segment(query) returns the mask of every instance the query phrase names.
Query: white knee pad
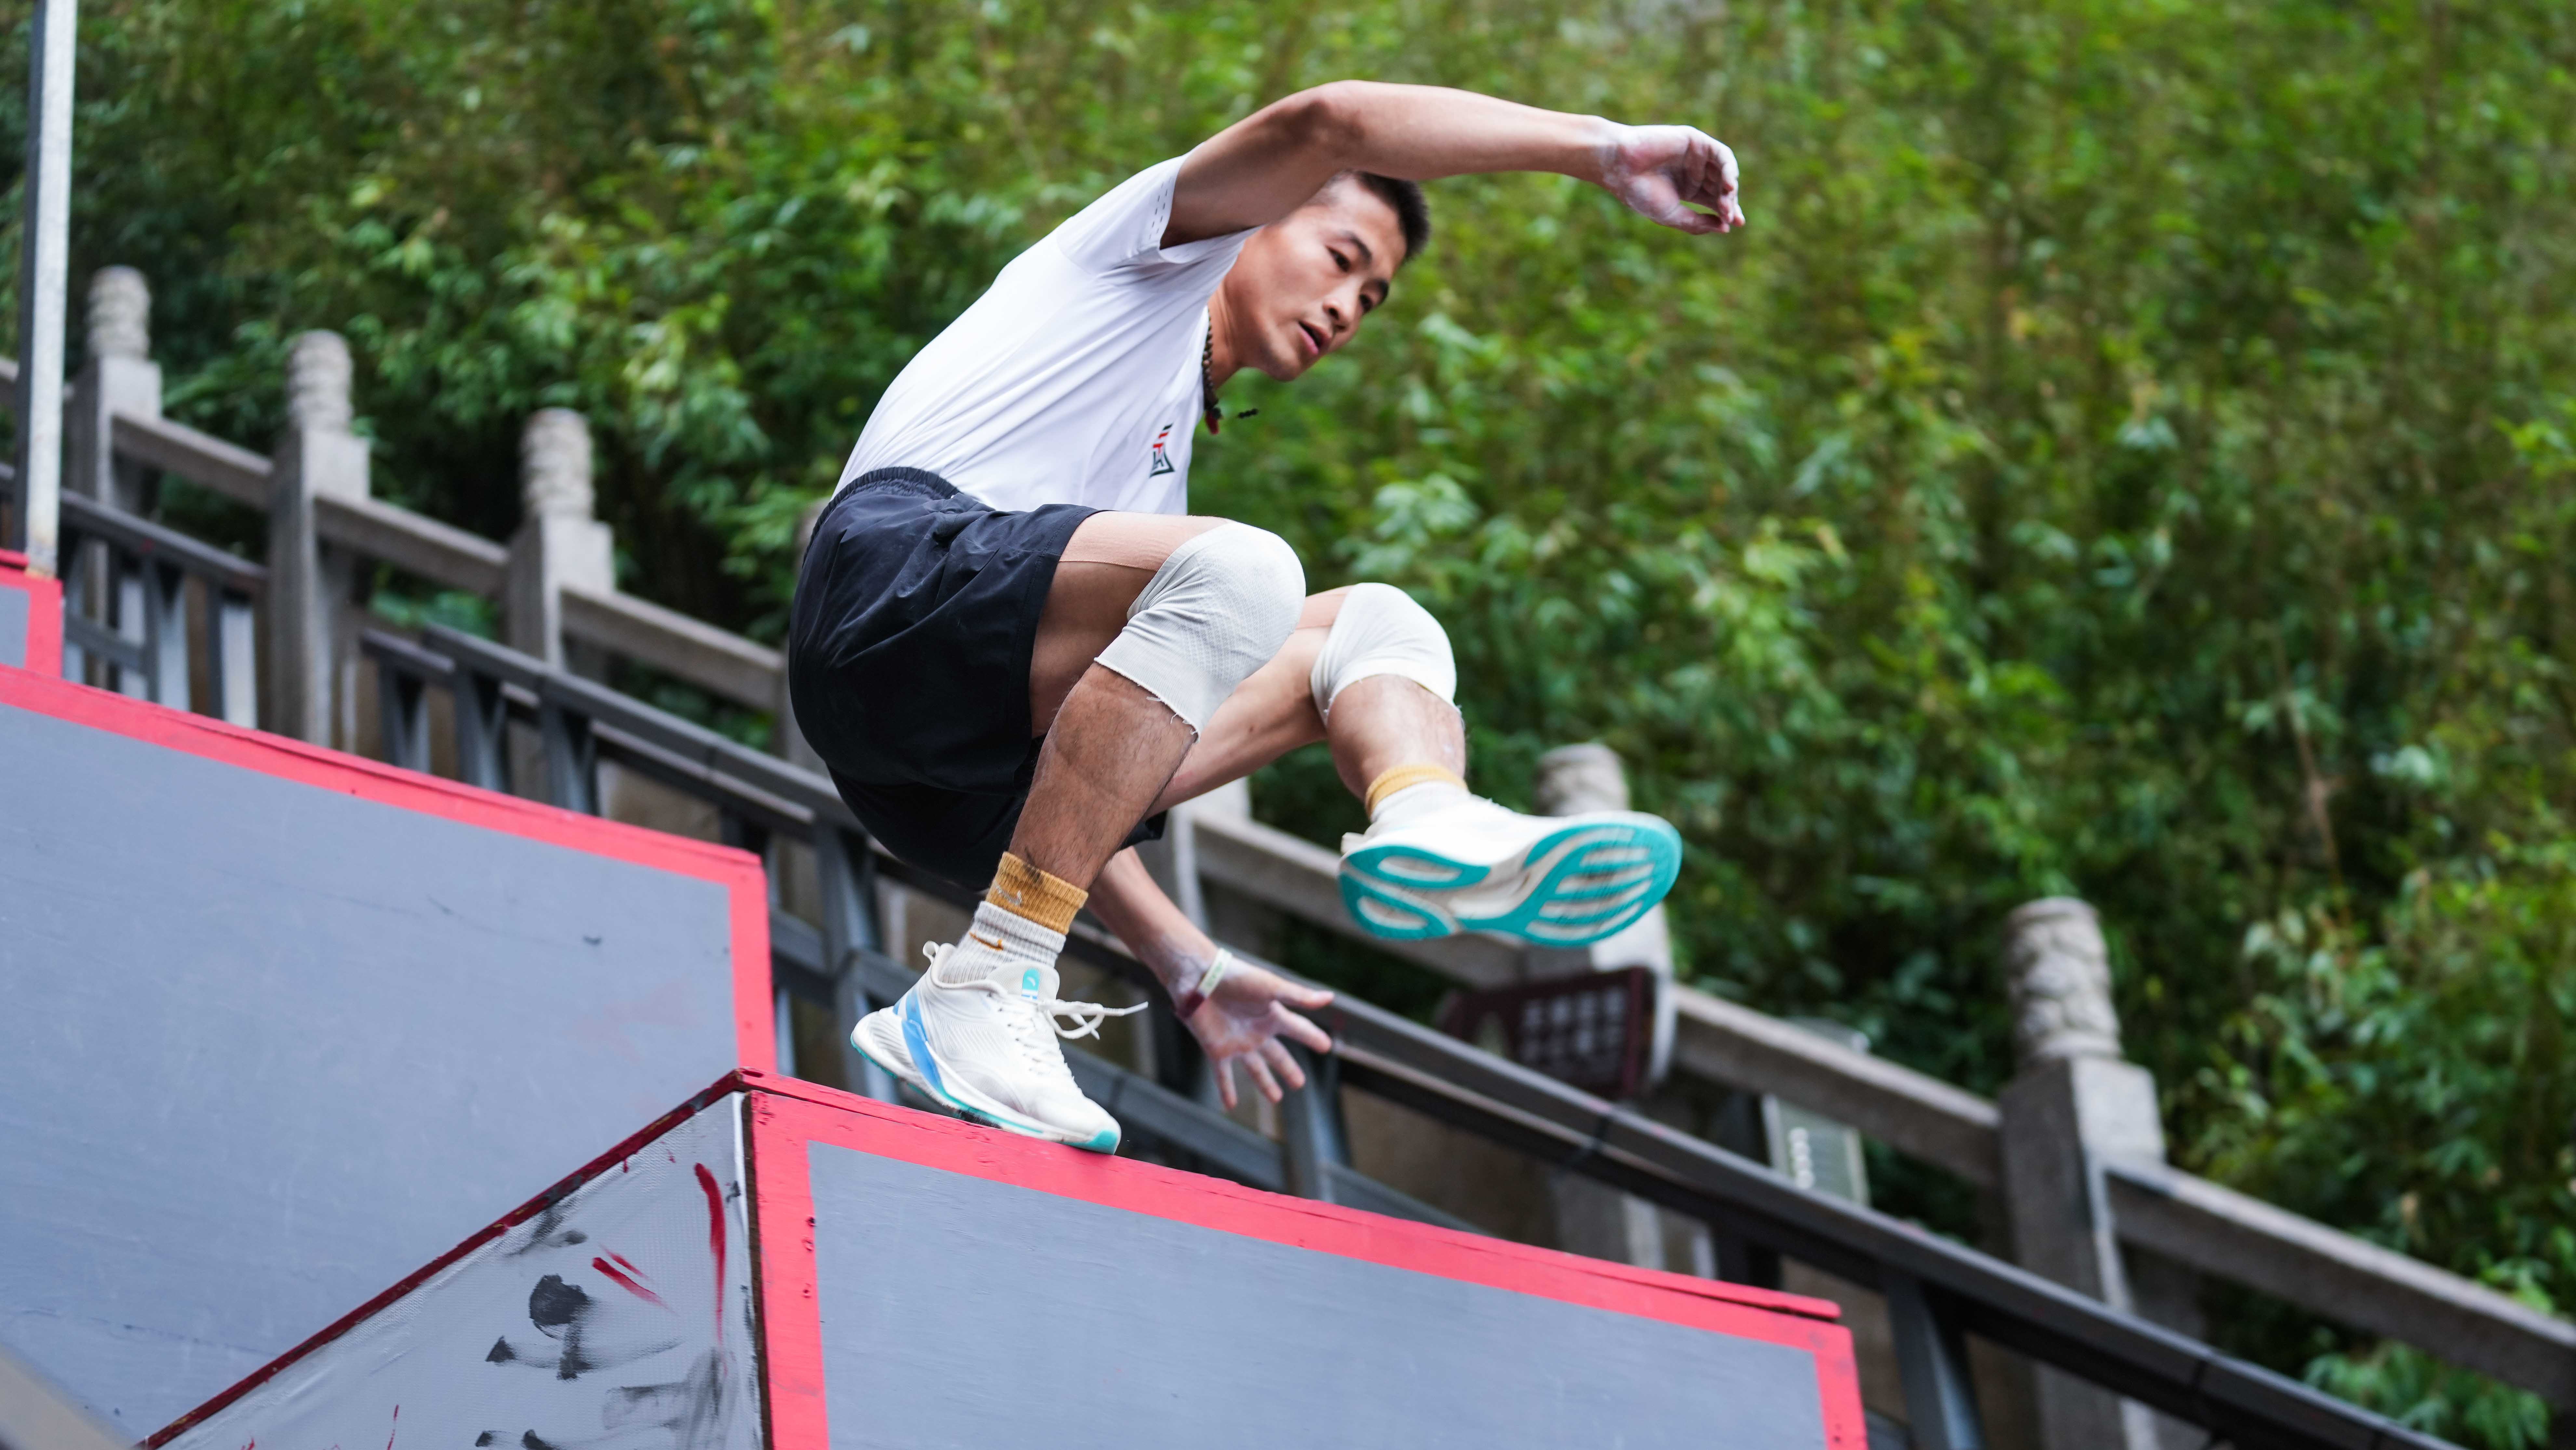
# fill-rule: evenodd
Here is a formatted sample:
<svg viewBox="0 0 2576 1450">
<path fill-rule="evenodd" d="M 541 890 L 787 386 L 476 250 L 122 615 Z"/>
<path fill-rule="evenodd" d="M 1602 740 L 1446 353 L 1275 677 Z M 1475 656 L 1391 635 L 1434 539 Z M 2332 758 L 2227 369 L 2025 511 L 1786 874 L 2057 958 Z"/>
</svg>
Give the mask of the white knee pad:
<svg viewBox="0 0 2576 1450">
<path fill-rule="evenodd" d="M 1310 688 L 1319 713 L 1328 719 L 1332 700 L 1346 687 L 1370 676 L 1392 674 L 1413 680 L 1443 699 L 1454 703 L 1456 671 L 1450 644 L 1440 623 L 1402 590 L 1385 584 L 1363 583 L 1350 588 L 1310 674 Z"/>
<path fill-rule="evenodd" d="M 1227 523 L 1190 538 L 1172 552 L 1130 607 L 1127 624 L 1096 661 L 1150 692 L 1198 732 L 1237 685 L 1271 659 L 1293 631 L 1304 597 L 1304 575 L 1293 549 L 1276 534 L 1241 524 Z"/>
</svg>

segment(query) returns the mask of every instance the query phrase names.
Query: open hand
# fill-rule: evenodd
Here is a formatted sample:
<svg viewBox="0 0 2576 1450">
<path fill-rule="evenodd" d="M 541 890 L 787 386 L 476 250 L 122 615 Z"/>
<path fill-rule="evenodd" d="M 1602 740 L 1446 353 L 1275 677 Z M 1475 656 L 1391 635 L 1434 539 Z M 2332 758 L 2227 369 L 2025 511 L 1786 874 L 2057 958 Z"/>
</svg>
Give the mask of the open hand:
<svg viewBox="0 0 2576 1450">
<path fill-rule="evenodd" d="M 1615 126 L 1602 145 L 1602 186 L 1649 220 L 1695 235 L 1729 231 L 1747 224 L 1738 199 L 1738 165 L 1729 147 L 1694 127 L 1677 125 Z"/>
<path fill-rule="evenodd" d="M 1257 1088 L 1272 1103 L 1280 1101 L 1285 1090 L 1304 1086 L 1306 1074 L 1279 1038 L 1287 1037 L 1316 1052 L 1330 1052 L 1331 1036 L 1293 1008 L 1314 1011 L 1331 1003 L 1331 992 L 1294 985 L 1274 973 L 1237 961 L 1220 977 L 1213 995 L 1203 996 L 1193 989 L 1176 1006 L 1209 1060 L 1224 1104 L 1231 1109 L 1238 1101 L 1232 1068 L 1241 1060 Z"/>
</svg>

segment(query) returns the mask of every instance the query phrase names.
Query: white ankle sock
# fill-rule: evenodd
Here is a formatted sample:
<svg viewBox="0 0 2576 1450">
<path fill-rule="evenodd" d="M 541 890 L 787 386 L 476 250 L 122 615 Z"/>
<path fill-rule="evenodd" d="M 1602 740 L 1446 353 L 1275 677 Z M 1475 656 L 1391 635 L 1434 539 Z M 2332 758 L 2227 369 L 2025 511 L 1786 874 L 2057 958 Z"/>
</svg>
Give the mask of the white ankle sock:
<svg viewBox="0 0 2576 1450">
<path fill-rule="evenodd" d="M 968 930 L 936 972 L 935 981 L 940 986 L 958 986 L 993 975 L 1006 967 L 1024 976 L 1031 968 L 1040 972 L 1039 986 L 1032 990 L 1025 980 L 1018 984 L 1027 996 L 1053 996 L 1053 972 L 1066 940 L 1064 933 L 1056 932 L 988 900 L 979 906 Z"/>
<path fill-rule="evenodd" d="M 1371 815 L 1371 829 L 1398 829 L 1450 809 L 1474 798 L 1462 785 L 1443 780 L 1431 780 L 1397 790 L 1383 798 Z"/>
</svg>

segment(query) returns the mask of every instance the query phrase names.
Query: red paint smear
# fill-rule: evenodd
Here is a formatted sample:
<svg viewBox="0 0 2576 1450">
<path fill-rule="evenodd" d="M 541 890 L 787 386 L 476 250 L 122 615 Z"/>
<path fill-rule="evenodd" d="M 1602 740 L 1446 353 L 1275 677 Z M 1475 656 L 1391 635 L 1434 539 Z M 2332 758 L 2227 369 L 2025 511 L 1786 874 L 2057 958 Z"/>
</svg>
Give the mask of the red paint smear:
<svg viewBox="0 0 2576 1450">
<path fill-rule="evenodd" d="M 718 1346 L 722 1347 L 725 1315 L 725 1266 L 727 1246 L 721 1191 L 713 1175 L 703 1163 L 694 1166 L 695 1175 L 707 1198 L 709 1217 L 709 1238 L 715 1273 L 716 1337 Z"/>
<path fill-rule="evenodd" d="M 622 1256 L 612 1251 L 606 1256 L 617 1264 L 639 1278 L 650 1277 Z"/>
<path fill-rule="evenodd" d="M 610 1264 L 605 1258 L 594 1257 L 593 1267 L 617 1284 L 634 1294 L 658 1306 L 667 1307 L 659 1296 Z"/>
<path fill-rule="evenodd" d="M 386 1450 L 393 1450 L 396 1434 L 398 1434 L 399 1407 L 397 1403 L 393 1408 L 392 1417 L 392 1425 L 389 1434 Z"/>
</svg>

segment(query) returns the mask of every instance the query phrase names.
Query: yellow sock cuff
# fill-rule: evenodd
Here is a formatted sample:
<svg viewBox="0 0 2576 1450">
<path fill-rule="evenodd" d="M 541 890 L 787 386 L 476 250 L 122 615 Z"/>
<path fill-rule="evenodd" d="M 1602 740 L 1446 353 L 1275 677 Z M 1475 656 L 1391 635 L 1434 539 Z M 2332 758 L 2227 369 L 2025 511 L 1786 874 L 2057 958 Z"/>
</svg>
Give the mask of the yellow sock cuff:
<svg viewBox="0 0 2576 1450">
<path fill-rule="evenodd" d="M 1383 772 L 1370 783 L 1365 794 L 1365 806 L 1372 818 L 1381 803 L 1392 794 L 1415 785 L 1432 782 L 1442 782 L 1464 789 L 1465 783 L 1461 776 L 1439 765 L 1427 763 L 1415 763 L 1396 767 Z"/>
<path fill-rule="evenodd" d="M 1067 932 L 1087 899 L 1088 892 L 1029 864 L 1014 854 L 1004 853 L 986 899 L 997 906 L 1059 934 Z"/>
</svg>

